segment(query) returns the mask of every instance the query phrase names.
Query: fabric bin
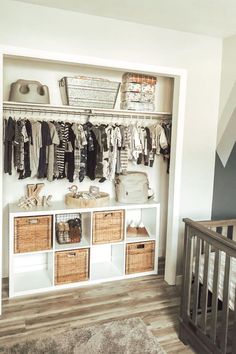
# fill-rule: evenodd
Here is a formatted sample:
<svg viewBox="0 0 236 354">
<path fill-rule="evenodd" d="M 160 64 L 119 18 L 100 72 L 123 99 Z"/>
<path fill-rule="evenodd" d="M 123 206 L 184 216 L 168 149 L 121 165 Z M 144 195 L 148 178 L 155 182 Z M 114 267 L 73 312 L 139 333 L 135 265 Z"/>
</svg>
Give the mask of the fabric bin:
<svg viewBox="0 0 236 354">
<path fill-rule="evenodd" d="M 149 102 L 153 103 L 153 102 L 155 98 L 154 94 L 150 93 L 151 94 L 147 93 L 129 92 L 123 92 L 121 95 L 121 101 L 138 102 Z"/>
<path fill-rule="evenodd" d="M 89 249 L 85 248 L 81 249 L 66 251 L 55 252 L 55 283 L 56 285 L 76 282 L 85 281 L 89 279 Z"/>
<path fill-rule="evenodd" d="M 64 77 L 59 81 L 59 85 L 61 93 L 62 99 L 63 104 L 67 105 L 96 108 L 113 109 L 115 106 L 116 101 L 120 85 L 120 83 L 103 79 L 90 77 L 79 76 L 77 77 Z"/>
<path fill-rule="evenodd" d="M 106 243 L 119 242 L 123 240 L 124 236 L 124 210 L 114 210 L 116 211 L 94 212 L 93 215 L 93 244 L 102 244 Z"/>
<path fill-rule="evenodd" d="M 122 82 L 130 82 L 142 84 L 145 83 L 155 85 L 157 81 L 157 78 L 154 76 L 146 75 L 138 73 L 134 73 L 126 72 L 128 73 L 124 73 L 122 77 Z"/>
<path fill-rule="evenodd" d="M 144 242 L 128 243 L 126 246 L 126 274 L 129 274 L 146 272 L 154 270 L 155 248 L 155 241 L 146 241 L 148 242 Z"/>
<path fill-rule="evenodd" d="M 14 252 L 19 253 L 39 251 L 47 250 L 51 249 L 52 245 L 52 216 L 35 216 L 31 217 L 18 217 L 14 219 Z"/>
<path fill-rule="evenodd" d="M 127 110 L 140 111 L 153 111 L 155 110 L 155 106 L 154 103 L 144 102 L 134 102 L 124 101 L 122 102 L 121 103 L 121 109 Z"/>
<path fill-rule="evenodd" d="M 141 93 L 141 92 L 145 93 L 154 94 L 155 92 L 155 85 L 143 83 L 144 84 L 134 83 L 123 83 L 121 86 L 121 92 L 137 92 Z"/>
<path fill-rule="evenodd" d="M 122 83 L 121 88 L 121 92 L 134 92 L 141 93 L 142 91 L 142 85 L 138 83 Z"/>
</svg>

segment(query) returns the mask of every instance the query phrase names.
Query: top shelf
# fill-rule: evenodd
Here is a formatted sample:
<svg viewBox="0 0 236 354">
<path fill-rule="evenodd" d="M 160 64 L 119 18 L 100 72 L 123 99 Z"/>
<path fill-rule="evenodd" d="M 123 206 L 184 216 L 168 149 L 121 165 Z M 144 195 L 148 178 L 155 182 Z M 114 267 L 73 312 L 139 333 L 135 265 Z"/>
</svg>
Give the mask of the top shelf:
<svg viewBox="0 0 236 354">
<path fill-rule="evenodd" d="M 106 109 L 94 108 L 90 109 L 83 107 L 72 106 L 43 104 L 27 103 L 4 101 L 3 104 L 3 110 L 23 113 L 32 113 L 36 112 L 41 113 L 60 114 L 73 115 L 96 116 L 103 116 L 105 115 L 113 117 L 119 117 L 126 118 L 124 117 L 155 119 L 155 118 L 170 119 L 173 113 L 169 112 L 165 112 L 153 111 L 154 112 L 146 111 L 136 111 L 126 110 Z"/>
<path fill-rule="evenodd" d="M 56 201 L 52 202 L 49 206 L 41 207 L 43 206 L 35 206 L 29 209 L 24 209 L 20 208 L 17 204 L 9 204 L 9 213 L 19 216 L 23 216 L 27 213 L 27 216 L 36 215 L 42 215 L 53 214 L 62 213 L 60 214 L 69 213 L 83 213 L 98 211 L 104 211 L 113 210 L 126 209 L 124 210 L 134 209 L 159 208 L 161 204 L 157 201 L 153 200 L 149 200 L 145 203 L 119 203 L 112 199 L 104 206 L 102 206 L 83 208 L 77 208 L 66 205 L 64 201 Z"/>
</svg>

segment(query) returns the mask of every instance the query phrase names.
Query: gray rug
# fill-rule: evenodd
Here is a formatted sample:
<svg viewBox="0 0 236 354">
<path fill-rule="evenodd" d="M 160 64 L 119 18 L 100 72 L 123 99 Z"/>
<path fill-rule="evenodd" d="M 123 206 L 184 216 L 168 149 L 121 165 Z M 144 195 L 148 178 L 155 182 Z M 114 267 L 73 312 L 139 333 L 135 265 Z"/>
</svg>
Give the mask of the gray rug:
<svg viewBox="0 0 236 354">
<path fill-rule="evenodd" d="M 154 336 L 148 329 L 144 322 L 139 318 L 133 318 L 129 319 L 116 321 L 84 328 L 69 329 L 51 336 L 42 336 L 33 340 L 28 340 L 12 346 L 8 346 L 0 347 L 0 353 L 9 354 L 165 354 L 165 351 L 163 350 Z"/>
</svg>

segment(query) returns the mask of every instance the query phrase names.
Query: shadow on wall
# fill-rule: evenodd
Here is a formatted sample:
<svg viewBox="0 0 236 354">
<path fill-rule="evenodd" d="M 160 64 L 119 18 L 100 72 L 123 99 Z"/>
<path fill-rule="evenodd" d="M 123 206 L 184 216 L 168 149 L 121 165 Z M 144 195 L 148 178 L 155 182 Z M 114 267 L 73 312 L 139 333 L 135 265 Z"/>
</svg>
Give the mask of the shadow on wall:
<svg viewBox="0 0 236 354">
<path fill-rule="evenodd" d="M 223 132 L 217 132 L 222 133 L 221 138 L 217 146 L 215 165 L 214 190 L 213 192 L 212 219 L 223 219 L 236 218 L 236 108 L 235 104 L 236 90 L 236 82 L 235 82 L 223 111 L 221 118 L 221 122 L 228 122 Z"/>
<path fill-rule="evenodd" d="M 212 215 L 212 219 L 223 219 L 236 218 L 236 145 L 235 143 L 229 158 L 225 167 L 223 164 L 217 152 L 216 155 L 215 170 L 214 187 L 213 196 Z M 236 139 L 236 130 L 235 132 L 235 141 Z"/>
</svg>

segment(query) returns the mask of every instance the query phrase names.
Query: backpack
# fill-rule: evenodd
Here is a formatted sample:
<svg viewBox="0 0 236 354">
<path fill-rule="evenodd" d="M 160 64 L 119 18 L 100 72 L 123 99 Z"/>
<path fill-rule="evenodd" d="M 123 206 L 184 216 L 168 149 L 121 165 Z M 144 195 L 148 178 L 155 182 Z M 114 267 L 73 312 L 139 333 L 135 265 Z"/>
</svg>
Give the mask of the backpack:
<svg viewBox="0 0 236 354">
<path fill-rule="evenodd" d="M 115 183 L 116 201 L 123 203 L 146 203 L 149 198 L 149 186 L 148 177 L 146 173 L 142 172 L 131 171 L 126 174 L 122 174 L 118 175 L 115 179 Z"/>
</svg>

